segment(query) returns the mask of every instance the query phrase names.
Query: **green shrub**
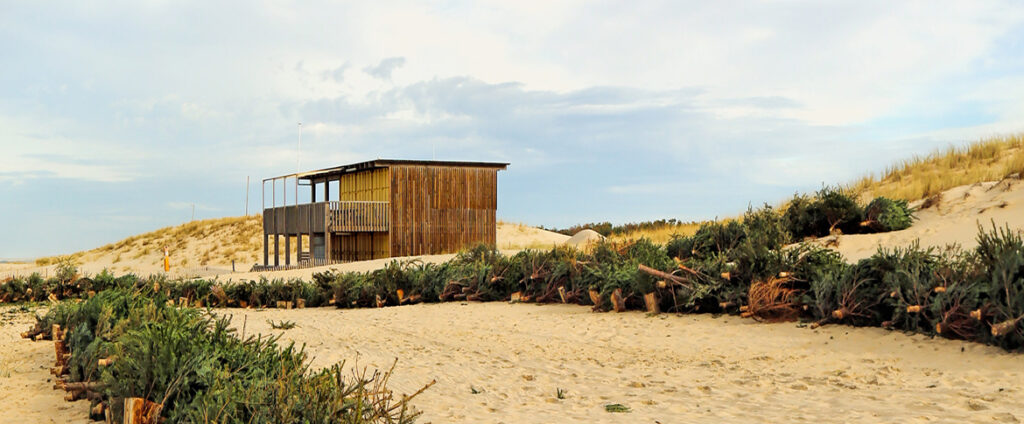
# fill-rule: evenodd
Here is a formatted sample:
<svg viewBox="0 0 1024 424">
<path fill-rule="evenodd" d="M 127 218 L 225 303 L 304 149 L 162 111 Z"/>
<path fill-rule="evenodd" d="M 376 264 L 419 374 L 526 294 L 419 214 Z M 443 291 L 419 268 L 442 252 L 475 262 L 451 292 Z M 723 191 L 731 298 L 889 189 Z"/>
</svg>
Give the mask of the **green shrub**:
<svg viewBox="0 0 1024 424">
<path fill-rule="evenodd" d="M 869 230 L 879 232 L 885 232 L 902 230 L 910 227 L 914 218 L 913 213 L 905 200 L 894 200 L 883 197 L 877 197 L 870 202 L 864 211 L 864 215 L 865 221 L 860 225 Z"/>
</svg>

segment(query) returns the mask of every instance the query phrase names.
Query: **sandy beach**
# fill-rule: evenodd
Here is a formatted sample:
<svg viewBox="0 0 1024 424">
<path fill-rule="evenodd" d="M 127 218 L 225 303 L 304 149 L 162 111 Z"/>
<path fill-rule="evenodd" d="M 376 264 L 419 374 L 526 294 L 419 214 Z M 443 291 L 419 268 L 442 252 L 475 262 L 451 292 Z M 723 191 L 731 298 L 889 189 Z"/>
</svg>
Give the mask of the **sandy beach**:
<svg viewBox="0 0 1024 424">
<path fill-rule="evenodd" d="M 93 422 L 88 419 L 89 405 L 87 401 L 65 402 L 63 390 L 52 389 L 54 382 L 49 370 L 54 364 L 54 345 L 52 341 L 33 342 L 20 337 L 20 333 L 29 329 L 35 322 L 33 313 L 22 311 L 20 306 L 5 306 L 0 307 L 0 422 L 9 423 L 88 423 Z"/>
<path fill-rule="evenodd" d="M 1013 422 L 1024 419 L 1024 357 L 982 345 L 869 328 L 827 326 L 812 330 L 795 323 L 765 324 L 737 317 L 702 315 L 648 315 L 641 313 L 594 313 L 582 306 L 491 303 L 451 303 L 370 309 L 218 310 L 219 314 L 232 315 L 234 325 L 251 333 L 280 335 L 283 340 L 304 344 L 318 368 L 346 359 L 350 367 L 388 368 L 398 358 L 392 387 L 400 393 L 411 393 L 434 379 L 438 383 L 415 400 L 414 405 L 424 412 L 421 422 L 446 423 L 636 422 L 640 423 L 721 422 Z M 298 326 L 289 330 L 272 330 L 267 321 L 294 321 Z M 606 413 L 604 405 L 618 403 L 631 408 L 629 413 Z M 564 389 L 565 399 L 557 399 L 557 389 Z"/>
</svg>

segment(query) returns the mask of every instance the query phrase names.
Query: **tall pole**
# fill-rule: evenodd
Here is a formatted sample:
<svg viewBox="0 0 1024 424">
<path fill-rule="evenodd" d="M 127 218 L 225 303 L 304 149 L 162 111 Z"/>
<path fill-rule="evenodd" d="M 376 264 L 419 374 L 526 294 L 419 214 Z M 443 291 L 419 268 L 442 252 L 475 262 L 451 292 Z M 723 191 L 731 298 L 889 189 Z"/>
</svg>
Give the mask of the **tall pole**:
<svg viewBox="0 0 1024 424">
<path fill-rule="evenodd" d="M 298 122 L 298 135 L 297 158 L 297 166 L 296 171 L 294 192 L 295 202 L 296 224 L 296 243 L 297 263 L 302 251 L 302 236 L 300 231 L 298 231 L 298 222 L 300 218 L 298 215 L 299 211 L 298 206 L 299 176 L 298 176 L 301 171 L 301 147 L 302 123 Z"/>
<path fill-rule="evenodd" d="M 249 198 L 249 194 L 250 176 L 247 176 L 246 189 L 246 195 L 245 212 L 245 216 L 248 217 Z"/>
<path fill-rule="evenodd" d="M 194 221 L 194 216 L 195 206 L 194 201 L 191 205 L 192 212 L 192 216 L 190 221 Z"/>
</svg>

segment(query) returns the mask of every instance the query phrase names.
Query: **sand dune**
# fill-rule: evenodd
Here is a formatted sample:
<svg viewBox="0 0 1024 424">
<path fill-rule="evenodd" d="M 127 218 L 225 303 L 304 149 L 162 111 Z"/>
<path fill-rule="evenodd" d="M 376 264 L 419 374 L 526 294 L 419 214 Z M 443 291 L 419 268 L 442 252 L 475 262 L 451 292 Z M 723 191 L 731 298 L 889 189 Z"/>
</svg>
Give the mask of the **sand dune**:
<svg viewBox="0 0 1024 424">
<path fill-rule="evenodd" d="M 221 310 L 217 313 L 232 315 L 234 325 L 251 333 L 280 334 L 284 340 L 304 344 L 319 368 L 346 359 L 349 366 L 387 368 L 398 358 L 393 388 L 409 394 L 435 378 L 439 382 L 414 403 L 424 414 L 421 422 L 483 422 L 506 423 L 574 422 L 926 422 L 1016 422 L 1024 417 L 1024 356 L 977 344 L 890 332 L 882 329 L 828 326 L 813 330 L 792 323 L 768 324 L 732 317 L 594 313 L 582 306 L 491 303 L 452 303 L 368 309 Z M 299 325 L 291 330 L 271 330 L 267 320 L 292 320 Z M 633 410 L 626 414 L 605 412 L 604 405 L 618 402 Z M 565 389 L 565 399 L 556 399 L 557 389 Z"/>
<path fill-rule="evenodd" d="M 876 252 L 879 246 L 889 247 L 906 246 L 918 240 L 922 246 L 944 247 L 955 243 L 966 250 L 975 247 L 979 224 L 990 231 L 993 223 L 999 227 L 1009 226 L 1014 231 L 1024 230 L 1024 185 L 1020 179 L 1006 179 L 1000 182 L 989 182 L 957 187 L 943 192 L 937 205 L 921 208 L 916 214 L 918 219 L 907 230 L 876 234 L 834 236 L 818 239 L 819 243 L 829 245 L 838 240 L 836 249 L 850 261 L 855 261 L 869 256 Z M 916 201 L 911 206 L 921 207 L 925 201 Z"/>
<path fill-rule="evenodd" d="M 309 270 L 256 274 L 247 272 L 255 263 L 262 260 L 262 247 L 258 220 L 239 217 L 208 220 L 160 230 L 129 238 L 113 244 L 78 254 L 77 262 L 82 273 L 95 274 L 107 269 L 116 274 L 134 273 L 144 275 L 163 273 L 162 246 L 171 246 L 172 269 L 170 277 L 215 277 L 239 280 L 265 275 L 271 278 L 308 277 L 312 272 L 325 270 L 331 267 Z M 500 222 L 496 225 L 498 248 L 512 252 L 527 248 L 547 249 L 565 242 L 569 236 L 521 224 Z M 0 279 L 37 272 L 45 276 L 54 274 L 55 265 L 39 266 L 33 263 L 0 263 Z M 363 271 L 377 269 L 387 263 L 390 259 L 351 263 L 332 267 L 344 270 Z M 429 261 L 442 261 L 454 255 L 429 255 L 420 258 Z M 224 255 L 241 258 L 233 265 L 230 260 L 224 261 Z M 214 258 L 207 262 L 203 258 Z"/>
</svg>

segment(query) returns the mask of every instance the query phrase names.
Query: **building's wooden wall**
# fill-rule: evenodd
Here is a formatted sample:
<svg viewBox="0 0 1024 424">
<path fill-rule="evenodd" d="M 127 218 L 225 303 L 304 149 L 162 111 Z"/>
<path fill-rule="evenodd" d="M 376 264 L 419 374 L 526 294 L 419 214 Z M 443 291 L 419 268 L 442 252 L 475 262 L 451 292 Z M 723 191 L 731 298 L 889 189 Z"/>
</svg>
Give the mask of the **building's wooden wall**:
<svg viewBox="0 0 1024 424">
<path fill-rule="evenodd" d="M 343 201 L 389 201 L 391 180 L 389 168 L 379 168 L 372 170 L 344 175 L 339 179 L 338 192 L 336 200 Z M 346 261 L 365 260 L 390 257 L 388 237 L 388 232 L 360 232 L 345 234 L 334 234 L 332 240 L 332 258 Z"/>
<path fill-rule="evenodd" d="M 337 199 L 328 199 L 328 200 L 351 201 L 389 201 L 389 189 L 391 181 L 388 168 L 379 168 L 373 170 L 344 175 L 339 179 L 339 191 Z"/>
<path fill-rule="evenodd" d="M 332 234 L 332 258 L 336 260 L 351 261 L 356 261 L 376 259 L 389 257 L 389 237 L 388 233 L 382 232 L 358 232 L 360 233 Z"/>
<path fill-rule="evenodd" d="M 390 167 L 390 195 L 391 209 L 390 256 L 403 256 L 454 252 L 476 243 L 496 244 L 497 169 L 485 168 L 401 165 Z"/>
</svg>

